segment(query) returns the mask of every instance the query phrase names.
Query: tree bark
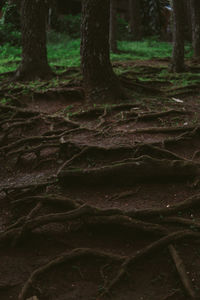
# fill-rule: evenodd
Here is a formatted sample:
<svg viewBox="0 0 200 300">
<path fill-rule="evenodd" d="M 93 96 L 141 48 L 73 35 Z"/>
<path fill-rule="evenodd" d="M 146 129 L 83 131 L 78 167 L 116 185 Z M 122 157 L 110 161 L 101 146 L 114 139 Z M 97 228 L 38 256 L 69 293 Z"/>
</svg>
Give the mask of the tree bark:
<svg viewBox="0 0 200 300">
<path fill-rule="evenodd" d="M 48 7 L 45 0 L 22 0 L 21 7 L 21 21 L 22 43 L 22 61 L 16 73 L 16 79 L 21 80 L 27 80 L 44 79 L 48 78 L 53 74 L 48 64 L 47 58 L 46 39 L 46 25 L 47 9 Z"/>
<path fill-rule="evenodd" d="M 190 0 L 191 8 L 191 13 L 192 31 L 192 38 L 194 53 L 194 57 L 195 59 L 199 59 L 200 57 L 200 1 L 198 0 Z"/>
<path fill-rule="evenodd" d="M 121 89 L 119 80 L 113 71 L 110 60 L 109 39 L 109 24 L 110 2 L 109 0 L 82 0 L 82 17 L 81 40 L 81 61 L 84 85 L 86 97 L 87 100 L 96 101 L 114 101 L 119 100 L 125 95 Z"/>
<path fill-rule="evenodd" d="M 140 0 L 129 0 L 129 4 L 130 20 L 130 29 L 132 34 L 133 40 L 141 40 L 142 35 L 141 26 L 141 22 L 140 5 Z"/>
<path fill-rule="evenodd" d="M 184 15 L 182 5 L 182 1 L 178 0 L 174 0 L 172 1 L 173 5 L 173 43 L 172 62 L 172 71 L 175 72 L 183 72 L 185 68 L 184 65 Z"/>
<path fill-rule="evenodd" d="M 117 18 L 116 1 L 114 0 L 110 0 L 110 32 L 109 36 L 110 46 L 110 50 L 115 53 L 119 52 L 117 50 Z"/>
</svg>

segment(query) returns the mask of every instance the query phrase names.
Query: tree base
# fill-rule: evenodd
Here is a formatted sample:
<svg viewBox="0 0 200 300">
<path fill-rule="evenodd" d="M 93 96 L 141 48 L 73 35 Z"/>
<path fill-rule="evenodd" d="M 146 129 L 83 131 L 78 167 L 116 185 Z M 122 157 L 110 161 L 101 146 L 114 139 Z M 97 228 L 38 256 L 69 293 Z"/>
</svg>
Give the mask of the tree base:
<svg viewBox="0 0 200 300">
<path fill-rule="evenodd" d="M 49 65 L 43 64 L 44 65 L 38 64 L 40 65 L 26 64 L 21 64 L 17 70 L 14 77 L 14 80 L 21 81 L 29 81 L 41 79 L 43 80 L 47 80 L 52 78 L 54 74 Z"/>
</svg>

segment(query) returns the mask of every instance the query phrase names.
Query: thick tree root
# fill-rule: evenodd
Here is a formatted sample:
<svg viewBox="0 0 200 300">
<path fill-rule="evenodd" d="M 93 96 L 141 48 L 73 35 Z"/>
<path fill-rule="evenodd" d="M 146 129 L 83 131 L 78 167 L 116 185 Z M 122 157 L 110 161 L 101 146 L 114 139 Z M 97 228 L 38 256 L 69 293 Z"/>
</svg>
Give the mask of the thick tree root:
<svg viewBox="0 0 200 300">
<path fill-rule="evenodd" d="M 178 110 L 170 109 L 170 110 L 162 112 L 149 112 L 137 113 L 136 111 L 124 112 L 123 115 L 120 112 L 119 117 L 123 116 L 123 117 L 124 119 L 117 122 L 117 124 L 123 124 L 128 122 L 135 121 L 136 123 L 140 121 L 150 121 L 159 119 L 171 116 L 177 115 L 179 116 L 191 114 L 190 112 L 183 110 Z"/>
<path fill-rule="evenodd" d="M 87 144 L 81 145 L 74 143 L 70 141 L 66 141 L 60 145 L 60 156 L 65 155 L 71 150 L 74 154 L 71 158 L 65 162 L 67 167 L 71 162 L 75 162 L 77 158 L 80 159 L 80 158 L 85 159 L 87 156 L 92 157 L 94 156 L 96 160 L 100 157 L 116 157 L 116 156 L 120 158 L 122 154 L 128 156 L 128 160 L 131 158 L 136 158 L 143 155 L 147 155 L 153 157 L 151 158 L 163 159 L 180 160 L 184 160 L 184 158 L 168 150 L 161 148 L 163 144 L 159 143 L 151 144 L 143 143 L 133 146 L 112 146 L 108 147 L 96 146 L 88 146 Z M 60 170 L 66 168 L 64 164 L 60 169 Z"/>
<path fill-rule="evenodd" d="M 199 297 L 197 297 L 197 295 L 193 287 L 192 282 L 188 276 L 184 265 L 182 260 L 179 255 L 174 246 L 171 245 L 170 244 L 168 248 L 174 262 L 178 273 L 180 277 L 182 283 L 187 294 L 190 300 L 191 299 L 199 299 Z"/>
<path fill-rule="evenodd" d="M 151 218 L 167 216 L 180 212 L 186 211 L 187 209 L 191 209 L 200 206 L 200 194 L 198 194 L 193 196 L 192 196 L 185 200 L 171 206 L 170 205 L 168 206 L 169 207 L 157 209 L 159 208 L 151 209 L 137 210 L 133 210 L 129 212 L 128 213 L 129 216 L 139 218 Z M 188 223 L 188 225 L 191 225 L 191 223 Z"/>
<path fill-rule="evenodd" d="M 127 215 L 128 216 L 124 215 L 124 212 L 118 209 L 98 209 L 98 208 L 86 205 L 82 205 L 75 209 L 68 212 L 52 214 L 36 217 L 32 219 L 26 219 L 26 221 L 21 228 L 21 224 L 24 219 L 19 222 L 20 227 L 16 228 L 16 222 L 14 228 L 8 230 L 0 234 L 0 241 L 11 239 L 12 240 L 14 236 L 18 235 L 18 238 L 22 238 L 26 236 L 30 232 L 35 229 L 47 224 L 54 223 L 60 223 L 79 219 L 83 219 L 84 224 L 89 224 L 93 223 L 98 224 L 112 224 L 134 229 L 135 230 L 139 230 L 143 232 L 151 232 L 152 234 L 156 234 L 163 235 L 166 231 L 162 226 L 155 224 L 149 223 L 131 218 Z M 95 217 L 101 217 L 99 218 L 93 218 Z"/>
<path fill-rule="evenodd" d="M 162 112 L 146 111 L 141 113 L 142 104 L 127 104 L 114 106 L 98 107 L 71 115 L 70 120 L 57 115 L 47 116 L 46 114 L 12 106 L 6 106 L 0 105 L 0 113 L 2 117 L 0 124 L 2 130 L 0 151 L 2 155 L 2 161 L 10 156 L 12 163 L 23 155 L 34 153 L 37 159 L 43 158 L 45 163 L 49 157 L 55 159 L 55 173 L 53 177 L 41 182 L 18 186 L 3 186 L 0 191 L 5 193 L 5 199 L 12 208 L 19 208 L 21 217 L 4 231 L 0 233 L 0 240 L 2 244 L 6 241 L 15 246 L 32 233 L 46 234 L 46 229 L 51 231 L 53 223 L 68 225 L 67 234 L 70 234 L 74 230 L 82 232 L 98 229 L 124 230 L 134 235 L 146 233 L 157 240 L 129 256 L 122 256 L 91 249 L 76 249 L 68 253 L 65 253 L 36 270 L 32 273 L 22 289 L 18 299 L 25 300 L 29 294 L 32 285 L 43 273 L 60 264 L 82 258 L 101 258 L 106 261 L 120 264 L 118 271 L 110 282 L 102 270 L 101 274 L 104 284 L 104 290 L 99 299 L 111 291 L 122 280 L 124 276 L 137 262 L 141 262 L 144 258 L 162 248 L 168 247 L 187 295 L 191 299 L 196 299 L 195 292 L 186 272 L 182 261 L 171 243 L 190 237 L 196 240 L 200 238 L 200 221 L 182 217 L 176 217 L 177 213 L 182 212 L 196 208 L 200 209 L 200 193 L 174 205 L 161 208 L 124 210 L 116 208 L 101 209 L 60 195 L 49 194 L 47 187 L 50 186 L 50 190 L 60 189 L 59 183 L 66 188 L 73 184 L 80 185 L 118 185 L 127 186 L 140 182 L 173 182 L 177 180 L 183 181 L 198 179 L 200 174 L 200 164 L 186 159 L 168 150 L 171 145 L 179 146 L 182 141 L 194 142 L 195 152 L 200 134 L 200 126 L 166 127 L 154 127 L 144 128 L 127 131 L 122 142 L 123 132 L 118 131 L 119 116 L 132 117 L 134 121 L 149 121 L 176 115 L 181 116 L 189 113 L 185 111 L 172 109 Z M 140 133 L 154 134 L 158 133 L 171 134 L 175 136 L 162 142 L 149 143 L 140 143 Z M 126 192 L 122 191 L 107 199 L 109 205 L 114 204 L 110 202 L 127 197 L 134 197 L 134 193 L 127 188 Z M 32 130 L 32 124 L 36 121 L 40 122 L 44 133 L 31 136 Z M 76 169 L 75 165 L 86 166 L 89 158 L 93 162 L 93 166 L 102 166 L 90 168 Z M 154 89 L 136 83 L 137 88 L 142 89 L 146 92 L 155 92 Z M 26 216 L 22 216 L 21 208 L 25 205 L 31 210 Z M 111 145 L 102 140 L 103 136 L 113 138 Z M 60 213 L 43 213 L 56 208 Z M 89 118 L 90 123 L 86 125 L 81 124 L 82 120 L 88 121 Z M 129 136 L 136 134 L 131 141 L 127 141 Z M 193 160 L 197 158 L 199 154 L 196 150 Z M 100 137 L 98 141 L 94 140 L 97 135 Z M 53 151 L 49 148 L 55 148 L 56 155 Z M 45 149 L 50 149 L 49 154 Z M 177 232 L 177 227 L 182 229 Z M 124 123 L 130 120 L 124 119 Z M 128 82 L 129 87 L 133 86 Z M 160 95 L 161 91 L 156 90 Z"/>
<path fill-rule="evenodd" d="M 54 199 L 50 196 L 44 197 L 29 197 L 18 201 L 23 201 L 35 200 L 49 204 L 53 199 L 53 203 L 58 203 L 62 205 L 73 206 L 73 210 L 67 212 L 50 214 L 32 218 L 21 218 L 4 232 L 0 233 L 0 240 L 14 239 L 13 238 L 17 234 L 19 238 L 22 238 L 35 229 L 51 223 L 59 223 L 71 221 L 79 219 L 83 222 L 82 225 L 90 225 L 95 224 L 99 226 L 104 225 L 111 225 L 122 226 L 126 228 L 147 232 L 158 235 L 162 235 L 166 234 L 166 229 L 158 224 L 156 223 L 172 221 L 169 218 L 160 219 L 160 216 L 165 216 L 188 209 L 200 205 L 200 195 L 195 195 L 180 203 L 171 207 L 156 209 L 135 210 L 125 211 L 118 209 L 101 209 L 87 205 L 80 205 L 69 199 L 61 198 Z M 192 224 L 194 228 L 199 228 L 199 226 L 190 220 L 182 221 L 182 218 L 175 219 L 177 224 L 189 225 L 190 229 Z M 154 218 L 154 223 L 145 222 L 137 219 L 140 218 Z"/>
<path fill-rule="evenodd" d="M 97 107 L 89 109 L 89 110 L 80 111 L 80 112 L 73 114 L 71 118 L 78 119 L 82 119 L 82 118 L 86 119 L 91 117 L 96 119 L 96 118 L 100 116 L 100 117 L 104 114 L 105 110 L 105 108 L 101 106 L 97 106 Z M 125 110 L 129 110 L 133 108 L 137 107 L 139 106 L 135 104 L 131 104 L 127 103 L 128 104 L 123 104 L 106 106 L 107 115 L 110 112 L 116 112 L 120 111 L 120 112 Z"/>
<path fill-rule="evenodd" d="M 140 121 L 146 121 L 153 120 L 159 118 L 165 117 L 173 115 L 183 115 L 190 114 L 190 112 L 183 110 L 177 110 L 171 109 L 166 111 L 160 112 L 150 112 L 146 113 L 138 114 L 137 120 Z"/>
<path fill-rule="evenodd" d="M 115 164 L 108 166 L 98 168 L 86 169 L 71 169 L 61 170 L 58 176 L 60 184 L 65 186 L 73 183 L 78 184 L 90 184 L 99 185 L 107 183 L 108 185 L 115 184 L 120 184 L 124 185 L 131 184 L 138 182 L 143 182 L 152 180 L 156 180 L 160 181 L 165 180 L 179 180 L 179 181 L 191 178 L 194 178 L 200 174 L 200 170 L 199 165 L 194 163 L 190 161 L 168 160 L 162 159 L 164 160 L 155 159 L 148 156 L 142 156 L 131 161 L 133 162 Z"/>
<path fill-rule="evenodd" d="M 125 131 L 123 131 L 130 134 L 145 133 L 150 134 L 165 133 L 169 133 L 184 132 L 193 131 L 195 128 L 195 126 L 185 126 L 181 127 L 155 127 L 141 128 Z"/>
</svg>

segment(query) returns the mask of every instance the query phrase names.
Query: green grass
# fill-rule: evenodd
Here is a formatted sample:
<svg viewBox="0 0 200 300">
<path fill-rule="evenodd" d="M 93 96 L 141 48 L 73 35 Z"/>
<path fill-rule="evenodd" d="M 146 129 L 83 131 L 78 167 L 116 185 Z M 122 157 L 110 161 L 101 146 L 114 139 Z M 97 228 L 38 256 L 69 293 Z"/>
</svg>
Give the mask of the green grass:
<svg viewBox="0 0 200 300">
<path fill-rule="evenodd" d="M 10 44 L 0 45 L 0 73 L 7 72 L 15 70 L 20 61 L 21 57 L 20 58 L 21 53 L 21 49 L 17 47 L 11 46 Z"/>
<path fill-rule="evenodd" d="M 67 68 L 65 67 L 80 66 L 80 41 L 81 40 L 77 39 L 72 40 L 67 36 L 63 34 L 56 34 L 56 37 L 53 32 L 49 37 L 48 42 L 48 48 L 47 46 L 48 52 L 48 56 L 50 64 L 53 67 L 57 66 Z"/>
<path fill-rule="evenodd" d="M 145 60 L 154 58 L 158 58 L 171 57 L 172 50 L 172 46 L 170 43 L 155 41 L 157 40 L 148 39 L 140 42 L 124 41 L 118 41 L 118 47 L 121 53 L 117 54 L 111 53 L 111 57 L 112 61 L 141 60 Z M 73 66 L 80 66 L 80 39 L 76 39 L 72 40 L 67 36 L 63 34 L 59 34 L 51 32 L 48 36 L 48 47 L 47 45 L 49 63 L 53 69 L 59 67 L 60 69 Z M 21 49 L 18 47 L 14 47 L 8 44 L 0 46 L 0 73 L 11 71 L 15 70 L 20 61 L 20 57 Z M 190 45 L 186 45 L 186 50 L 187 56 L 191 56 Z"/>
</svg>

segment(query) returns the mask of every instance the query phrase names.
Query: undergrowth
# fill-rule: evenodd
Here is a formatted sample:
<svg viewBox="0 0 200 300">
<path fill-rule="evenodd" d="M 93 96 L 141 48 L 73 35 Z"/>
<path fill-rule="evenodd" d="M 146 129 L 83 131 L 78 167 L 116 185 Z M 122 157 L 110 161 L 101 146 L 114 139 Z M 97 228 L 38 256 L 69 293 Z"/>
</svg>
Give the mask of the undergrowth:
<svg viewBox="0 0 200 300">
<path fill-rule="evenodd" d="M 171 57 L 172 49 L 171 43 L 163 42 L 158 41 L 151 38 L 139 42 L 129 41 L 118 41 L 119 54 L 111 53 L 111 61 L 144 60 L 156 58 L 160 58 Z M 66 34 L 60 33 L 50 32 L 48 35 L 48 54 L 49 62 L 52 68 L 60 67 L 63 68 L 75 66 L 80 66 L 80 39 L 70 39 Z M 20 47 L 12 46 L 8 43 L 0 46 L 0 73 L 11 71 L 15 70 L 20 61 L 20 55 L 21 51 Z M 190 57 L 191 55 L 190 45 L 186 45 L 186 51 L 187 57 Z"/>
</svg>

